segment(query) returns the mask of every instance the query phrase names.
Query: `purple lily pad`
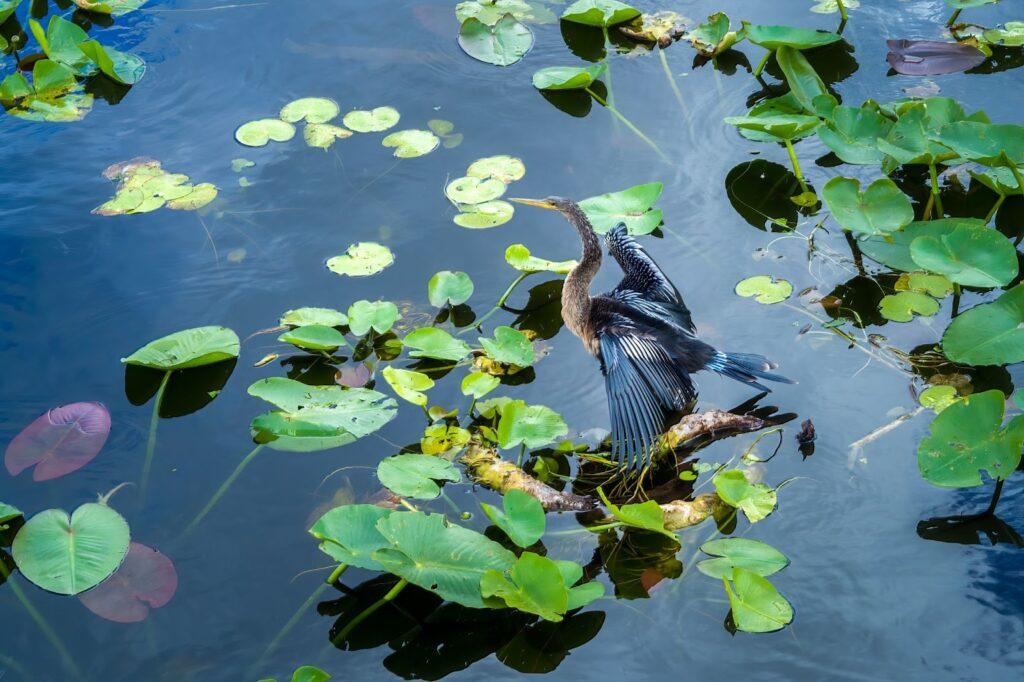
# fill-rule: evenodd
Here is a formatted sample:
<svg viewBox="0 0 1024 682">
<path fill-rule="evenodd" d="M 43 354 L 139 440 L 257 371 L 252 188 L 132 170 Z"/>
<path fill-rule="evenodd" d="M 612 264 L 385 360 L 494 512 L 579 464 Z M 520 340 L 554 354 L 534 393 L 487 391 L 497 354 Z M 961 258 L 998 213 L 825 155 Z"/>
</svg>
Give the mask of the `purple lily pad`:
<svg viewBox="0 0 1024 682">
<path fill-rule="evenodd" d="M 902 40 L 887 40 L 890 51 L 887 56 L 887 60 L 891 67 L 900 74 L 917 76 L 938 75 L 964 71 L 979 65 L 986 60 L 986 55 L 976 48 L 962 43 L 921 40 Z"/>
<path fill-rule="evenodd" d="M 335 378 L 336 383 L 342 386 L 353 388 L 359 388 L 364 386 L 370 381 L 372 374 L 370 369 L 365 363 L 355 363 L 340 366 L 336 373 Z"/>
<path fill-rule="evenodd" d="M 78 402 L 52 409 L 35 420 L 19 433 L 8 446 L 5 453 L 5 465 L 10 474 L 15 476 L 34 464 L 33 481 L 46 481 L 68 474 L 84 466 L 98 454 L 107 440 L 111 424 L 109 411 L 103 404 L 95 402 Z"/>
<path fill-rule="evenodd" d="M 173 597 L 178 586 L 178 576 L 171 560 L 158 551 L 136 542 L 132 542 L 123 563 L 113 575 L 98 586 L 80 595 L 79 600 L 93 613 L 107 620 L 122 623 L 140 622 L 148 617 L 151 609 L 164 607 Z"/>
</svg>

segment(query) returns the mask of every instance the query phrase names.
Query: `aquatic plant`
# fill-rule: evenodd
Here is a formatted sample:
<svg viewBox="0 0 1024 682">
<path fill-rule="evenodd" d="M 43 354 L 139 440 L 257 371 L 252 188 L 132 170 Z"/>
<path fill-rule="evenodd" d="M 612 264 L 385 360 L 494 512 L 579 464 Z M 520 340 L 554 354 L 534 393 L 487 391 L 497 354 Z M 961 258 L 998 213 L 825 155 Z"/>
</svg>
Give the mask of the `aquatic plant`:
<svg viewBox="0 0 1024 682">
<path fill-rule="evenodd" d="M 8 445 L 5 452 L 5 465 L 9 473 L 14 477 L 29 468 L 33 468 L 33 480 L 38 482 L 50 480 L 66 475 L 85 466 L 103 449 L 110 431 L 110 413 L 103 404 L 94 402 L 79 402 L 53 408 L 40 416 L 22 430 Z"/>
</svg>

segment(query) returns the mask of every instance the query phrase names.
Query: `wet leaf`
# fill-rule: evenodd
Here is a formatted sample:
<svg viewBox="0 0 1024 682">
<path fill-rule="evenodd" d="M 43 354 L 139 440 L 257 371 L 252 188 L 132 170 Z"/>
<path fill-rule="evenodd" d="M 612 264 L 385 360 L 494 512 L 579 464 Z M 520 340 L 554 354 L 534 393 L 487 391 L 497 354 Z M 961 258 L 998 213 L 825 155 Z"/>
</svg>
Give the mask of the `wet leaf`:
<svg viewBox="0 0 1024 682">
<path fill-rule="evenodd" d="M 783 95 L 767 99 L 757 103 L 747 112 L 747 118 L 753 118 L 771 116 L 803 115 L 805 111 L 803 106 L 797 99 L 791 91 Z M 756 141 L 769 142 L 778 142 L 780 138 L 767 133 L 747 128 L 740 128 L 739 132 L 744 138 Z M 809 128 L 794 139 L 800 139 L 813 133 L 816 128 Z"/>
<path fill-rule="evenodd" d="M 540 502 L 532 496 L 519 490 L 513 489 L 506 492 L 502 497 L 503 511 L 486 503 L 480 504 L 489 519 L 499 528 L 519 547 L 526 548 L 533 546 L 543 536 L 546 525 L 545 512 Z"/>
<path fill-rule="evenodd" d="M 308 123 L 303 130 L 303 137 L 308 146 L 323 149 L 327 149 L 338 139 L 344 139 L 351 136 L 352 132 L 344 128 L 335 125 L 323 123 Z"/>
<path fill-rule="evenodd" d="M 977 180 L 982 184 L 998 194 L 1008 196 L 1024 194 L 1021 187 L 1017 183 L 1016 177 L 1010 167 L 995 167 L 982 172 L 978 172 L 974 170 L 969 170 L 971 177 Z M 1017 172 L 1024 176 L 1024 167 L 1019 166 Z"/>
<path fill-rule="evenodd" d="M 459 226 L 470 229 L 484 229 L 498 226 L 509 221 L 514 216 L 514 208 L 512 204 L 501 200 L 496 200 L 468 206 L 460 206 L 460 213 L 452 219 Z"/>
<path fill-rule="evenodd" d="M 410 353 L 410 357 L 423 357 L 443 360 L 460 361 L 470 354 L 470 348 L 466 343 L 453 337 L 442 329 L 430 327 L 413 330 L 403 340 L 403 345 L 413 349 Z"/>
<path fill-rule="evenodd" d="M 275 119 L 266 118 L 248 122 L 240 126 L 235 132 L 235 139 L 241 144 L 252 147 L 258 147 L 265 146 L 269 141 L 284 142 L 293 138 L 296 131 L 295 127 L 290 123 Z"/>
<path fill-rule="evenodd" d="M 271 353 L 266 355 L 262 358 L 253 364 L 253 367 L 261 367 L 266 365 L 272 362 L 277 359 L 279 355 L 275 353 Z"/>
<path fill-rule="evenodd" d="M 333 678 L 330 674 L 314 666 L 304 665 L 296 669 L 293 673 L 291 678 L 291 682 L 326 682 Z"/>
<path fill-rule="evenodd" d="M 864 192 L 860 192 L 860 181 L 854 178 L 834 177 L 823 187 L 822 195 L 837 222 L 845 229 L 863 235 L 886 235 L 899 230 L 913 221 L 914 212 L 909 198 L 903 194 L 892 180 L 885 178 L 874 181 Z"/>
<path fill-rule="evenodd" d="M 110 413 L 104 405 L 94 402 L 78 402 L 50 409 L 23 429 L 7 446 L 5 454 L 5 465 L 11 476 L 16 476 L 26 469 L 34 466 L 33 479 L 38 482 L 57 478 L 82 468 L 102 450 L 110 431 Z"/>
<path fill-rule="evenodd" d="M 356 110 L 348 112 L 343 119 L 344 125 L 351 130 L 361 133 L 380 132 L 390 129 L 398 123 L 401 116 L 397 110 L 389 106 L 381 106 L 368 111 L 364 110 Z"/>
<path fill-rule="evenodd" d="M 527 367 L 533 364 L 535 357 L 533 346 L 528 337 L 520 331 L 508 326 L 499 326 L 494 331 L 494 340 L 482 336 L 479 341 L 490 358 L 501 363 L 522 367 Z"/>
<path fill-rule="evenodd" d="M 113 80 L 123 85 L 131 86 L 138 82 L 144 75 L 146 67 L 144 60 L 132 54 L 121 52 L 105 46 L 94 40 L 78 43 L 78 48 L 90 60 L 95 63 L 102 73 Z"/>
<path fill-rule="evenodd" d="M 338 562 L 364 569 L 375 571 L 385 570 L 371 557 L 374 551 L 391 546 L 385 537 L 377 530 L 376 522 L 393 514 L 392 510 L 368 504 L 349 504 L 333 508 L 320 517 L 308 531 L 311 535 L 321 541 L 319 549 Z"/>
<path fill-rule="evenodd" d="M 850 164 L 873 165 L 880 164 L 886 155 L 878 149 L 876 139 L 887 137 L 893 126 L 894 122 L 880 114 L 875 108 L 864 106 L 858 108 L 842 106 L 837 106 L 831 113 L 822 126 L 817 129 L 819 139 L 843 161 Z"/>
<path fill-rule="evenodd" d="M 817 4 L 813 5 L 809 10 L 813 12 L 823 14 L 830 14 L 839 12 L 839 7 L 838 0 L 818 0 Z M 843 3 L 847 10 L 860 8 L 860 0 L 843 0 Z"/>
<path fill-rule="evenodd" d="M 546 445 L 567 434 L 569 429 L 560 414 L 543 405 L 527 405 L 523 400 L 512 400 L 502 406 L 500 411 L 501 415 L 497 432 L 498 439 L 502 448 L 509 448 L 522 444 L 531 449 Z"/>
<path fill-rule="evenodd" d="M 431 305 L 439 308 L 449 304 L 455 306 L 466 302 L 473 295 L 474 285 L 468 274 L 464 272 L 454 272 L 445 270 L 439 272 L 432 276 L 428 283 L 428 295 Z"/>
<path fill-rule="evenodd" d="M 750 522 L 754 523 L 767 517 L 774 509 L 777 502 L 777 495 L 774 489 L 762 483 L 750 483 L 742 470 L 733 469 L 717 473 L 713 479 L 716 490 L 720 498 L 729 505 L 742 510 Z"/>
<path fill-rule="evenodd" d="M 6 523 L 23 516 L 23 512 L 15 507 L 6 503 L 0 502 L 0 529 L 7 529 Z"/>
<path fill-rule="evenodd" d="M 989 287 L 1004 286 L 1013 280 L 1018 274 L 1018 264 L 1016 251 L 1012 243 L 1002 234 L 986 227 L 979 221 L 960 219 L 959 223 L 949 233 L 932 236 L 928 235 L 917 237 L 910 245 L 911 258 L 918 267 L 947 277 L 953 282 L 969 286 Z"/>
<path fill-rule="evenodd" d="M 1004 293 L 991 303 L 984 303 L 964 312 L 952 321 L 942 337 L 942 350 L 951 361 L 974 365 L 1001 365 L 1024 361 L 1024 285 L 1017 285 Z"/>
<path fill-rule="evenodd" d="M 427 426 L 420 440 L 421 451 L 427 455 L 438 455 L 447 453 L 453 450 L 460 450 L 469 443 L 471 436 L 470 432 L 457 426 L 450 426 L 443 423 Z"/>
<path fill-rule="evenodd" d="M 543 68 L 535 72 L 532 77 L 533 86 L 538 89 L 545 90 L 571 90 L 587 88 L 605 72 L 607 65 L 602 63 L 584 67 L 574 67 L 560 66 Z"/>
<path fill-rule="evenodd" d="M 207 205 L 217 197 L 218 193 L 218 189 L 212 183 L 202 183 L 190 186 L 191 190 L 186 194 L 177 198 L 166 201 L 165 206 L 170 209 L 177 210 L 196 210 Z"/>
<path fill-rule="evenodd" d="M 557 622 L 561 620 L 568 607 L 568 592 L 558 565 L 550 559 L 531 552 L 524 552 L 517 559 L 515 563 L 507 572 L 489 570 L 483 574 L 480 586 L 484 599 L 497 599 L 506 606 L 527 613 L 536 614 L 549 621 Z"/>
<path fill-rule="evenodd" d="M 279 323 L 284 326 L 299 327 L 309 325 L 320 325 L 330 327 L 335 327 L 347 325 L 349 321 L 345 314 L 335 309 L 311 307 L 306 307 L 287 311 L 281 316 Z"/>
<path fill-rule="evenodd" d="M 874 260 L 893 269 L 909 272 L 920 269 L 911 257 L 910 248 L 911 243 L 920 236 L 928 236 L 937 237 L 950 234 L 956 227 L 963 224 L 966 219 L 951 218 L 927 221 L 914 222 L 899 231 L 885 237 L 873 237 L 861 240 L 859 245 L 863 253 Z"/>
<path fill-rule="evenodd" d="M 939 303 L 926 294 L 914 291 L 901 291 L 894 294 L 884 296 L 879 305 L 879 311 L 884 318 L 897 322 L 908 322 L 912 320 L 915 314 L 921 316 L 933 316 L 939 311 Z"/>
<path fill-rule="evenodd" d="M 331 352 L 346 344 L 344 335 L 335 328 L 321 325 L 307 325 L 293 328 L 278 336 L 278 341 L 288 343 L 305 350 Z"/>
<path fill-rule="evenodd" d="M 906 75 L 922 76 L 948 74 L 968 70 L 981 64 L 986 59 L 986 55 L 975 47 L 962 43 L 925 40 L 887 40 L 889 50 L 887 61 L 896 72 Z"/>
<path fill-rule="evenodd" d="M 947 385 L 937 385 L 926 388 L 920 395 L 919 402 L 922 406 L 932 410 L 936 413 L 941 412 L 958 400 L 957 391 L 955 387 Z"/>
<path fill-rule="evenodd" d="M 479 159 L 475 161 L 468 167 L 466 175 L 479 178 L 492 178 L 506 184 L 519 180 L 525 175 L 525 166 L 521 159 L 507 155 L 498 155 Z"/>
<path fill-rule="evenodd" d="M 909 291 L 926 293 L 935 298 L 941 299 L 953 292 L 954 287 L 952 282 L 947 277 L 930 273 L 916 272 L 901 275 L 893 287 L 898 291 Z"/>
<path fill-rule="evenodd" d="M 742 297 L 754 297 L 757 302 L 764 304 L 772 304 L 784 301 L 793 293 L 793 287 L 788 281 L 781 279 L 777 280 L 773 277 L 765 275 L 759 275 L 744 279 L 735 286 L 735 293 Z"/>
<path fill-rule="evenodd" d="M 280 110 L 279 117 L 282 121 L 289 123 L 296 123 L 304 120 L 310 124 L 322 124 L 334 119 L 340 112 L 340 108 L 336 102 L 328 98 L 308 97 L 295 100 L 287 104 Z"/>
<path fill-rule="evenodd" d="M 351 332 L 359 337 L 368 333 L 371 329 L 380 334 L 389 332 L 399 317 L 398 307 L 390 301 L 378 301 L 372 302 L 365 300 L 360 300 L 352 304 L 348 310 L 348 323 Z"/>
<path fill-rule="evenodd" d="M 97 71 L 97 65 L 78 47 L 81 43 L 89 41 L 89 37 L 82 28 L 58 15 L 52 15 L 44 33 L 42 27 L 35 19 L 29 18 L 29 24 L 30 28 L 47 57 L 51 60 L 66 66 L 73 70 L 77 75 L 89 75 Z"/>
<path fill-rule="evenodd" d="M 391 251 L 387 247 L 374 242 L 359 242 L 348 247 L 345 254 L 330 258 L 326 264 L 328 269 L 337 274 L 357 277 L 373 275 L 382 271 L 394 262 L 394 257 Z"/>
<path fill-rule="evenodd" d="M 118 17 L 140 8 L 149 0 L 102 0 L 99 2 L 91 2 L 91 0 L 74 0 L 75 4 L 82 9 L 88 11 Z"/>
<path fill-rule="evenodd" d="M 34 62 L 32 83 L 20 72 L 9 74 L 0 84 L 0 100 L 11 115 L 31 121 L 67 122 L 81 120 L 92 107 L 93 95 L 82 93 L 82 87 L 78 82 L 72 69 L 56 62 L 47 59 Z"/>
<path fill-rule="evenodd" d="M 454 131 L 455 125 L 450 121 L 442 119 L 432 119 L 427 122 L 427 126 L 430 131 L 441 137 L 449 136 Z"/>
<path fill-rule="evenodd" d="M 826 117 L 837 104 L 836 100 L 826 89 L 825 84 L 800 50 L 786 46 L 781 46 L 776 52 L 776 60 L 790 88 L 790 93 L 800 104 L 806 112 Z"/>
<path fill-rule="evenodd" d="M 739 567 L 733 570 L 731 580 L 724 581 L 733 619 L 737 629 L 747 632 L 761 633 L 779 630 L 792 621 L 793 611 L 789 603 L 769 581 L 753 572 Z"/>
<path fill-rule="evenodd" d="M 704 57 L 714 57 L 731 48 L 739 39 L 738 32 L 732 31 L 729 17 L 723 12 L 718 12 L 709 16 L 706 22 L 698 25 L 688 36 L 693 47 Z"/>
<path fill-rule="evenodd" d="M 432 132 L 422 130 L 410 129 L 388 134 L 382 141 L 383 146 L 395 149 L 394 156 L 400 158 L 413 158 L 425 155 L 436 149 L 440 141 Z"/>
<path fill-rule="evenodd" d="M 602 489 L 598 487 L 598 495 L 613 517 L 627 526 L 638 529 L 663 535 L 678 543 L 678 538 L 665 527 L 664 511 L 656 501 L 651 500 L 641 503 L 618 506 L 610 502 Z"/>
<path fill-rule="evenodd" d="M 756 131 L 783 140 L 793 140 L 803 136 L 817 128 L 821 122 L 818 116 L 774 114 L 763 114 L 758 116 L 725 117 L 724 121 L 739 128 Z"/>
<path fill-rule="evenodd" d="M 335 375 L 335 384 L 352 388 L 357 388 L 365 386 L 370 380 L 372 376 L 372 368 L 366 363 L 350 363 L 339 367 Z"/>
<path fill-rule="evenodd" d="M 472 17 L 465 20 L 460 27 L 458 43 L 466 54 L 479 61 L 500 66 L 508 66 L 517 62 L 534 46 L 534 35 L 530 29 L 510 14 L 506 14 L 492 26 Z"/>
<path fill-rule="evenodd" d="M 458 469 L 448 460 L 434 456 L 422 454 L 402 454 L 383 459 L 377 466 L 377 475 L 383 485 L 397 495 L 403 497 L 426 500 L 436 499 L 441 493 L 441 488 L 435 481 L 460 482 L 461 476 Z"/>
<path fill-rule="evenodd" d="M 561 16 L 562 20 L 591 26 L 606 27 L 628 21 L 640 15 L 640 11 L 617 0 L 577 0 L 565 9 Z"/>
<path fill-rule="evenodd" d="M 95 588 L 79 596 L 79 600 L 93 613 L 107 620 L 122 623 L 131 623 L 143 621 L 148 617 L 150 610 L 163 607 L 174 597 L 178 583 L 178 577 L 173 563 L 164 555 L 158 551 L 136 542 L 131 542 L 122 564 L 111 577 Z"/>
<path fill-rule="evenodd" d="M 41 512 L 28 520 L 15 537 L 12 547 L 13 556 L 23 576 L 42 589 L 59 594 L 76 595 L 96 586 L 112 574 L 121 564 L 128 550 L 130 533 L 127 522 L 113 509 L 97 503 L 88 503 L 81 506 L 70 516 L 64 510 L 52 509 Z"/>
<path fill-rule="evenodd" d="M 653 13 L 645 13 L 636 18 L 627 25 L 619 26 L 619 31 L 632 39 L 650 43 L 656 43 L 663 47 L 667 47 L 685 35 L 685 28 L 689 21 L 686 17 L 672 11 L 661 11 Z"/>
<path fill-rule="evenodd" d="M 470 396 L 475 399 L 479 399 L 491 392 L 501 383 L 498 377 L 479 372 L 472 372 L 462 379 L 461 386 L 461 392 L 465 395 Z"/>
<path fill-rule="evenodd" d="M 950 148 L 962 157 L 990 166 L 1019 165 L 1024 164 L 1024 126 L 1007 124 L 1001 125 L 970 121 L 957 121 L 943 126 L 932 134 L 932 139 Z"/>
<path fill-rule="evenodd" d="M 494 26 L 505 14 L 510 14 L 517 20 L 524 21 L 533 18 L 531 6 L 522 0 L 467 0 L 456 5 L 455 12 L 457 20 L 461 23 L 472 17 L 489 26 Z"/>
<path fill-rule="evenodd" d="M 988 42 L 1008 47 L 1019 47 L 1024 46 L 1024 21 L 1011 21 L 1005 23 L 1002 28 L 990 29 L 983 32 L 984 39 Z"/>
<path fill-rule="evenodd" d="M 515 269 L 521 272 L 532 273 L 545 271 L 560 274 L 567 274 L 579 263 L 574 260 L 557 262 L 534 257 L 526 246 L 521 244 L 513 244 L 506 249 L 505 256 L 506 262 Z"/>
<path fill-rule="evenodd" d="M 771 575 L 785 568 L 789 563 L 788 558 L 772 546 L 759 541 L 743 538 L 724 538 L 705 542 L 699 549 L 705 553 L 718 558 L 702 560 L 696 566 L 703 573 L 713 578 L 731 578 L 733 569 L 737 567 L 751 571 L 763 577 Z"/>
<path fill-rule="evenodd" d="M 445 194 L 450 200 L 458 204 L 478 204 L 496 199 L 504 194 L 507 186 L 502 182 L 492 178 L 482 178 L 468 176 L 451 181 L 445 188 Z"/>
<path fill-rule="evenodd" d="M 166 371 L 199 367 L 238 357 L 240 343 L 237 335 L 229 328 L 218 326 L 206 326 L 179 331 L 150 342 L 127 357 L 121 359 L 122 363 Z"/>
<path fill-rule="evenodd" d="M 586 214 L 597 233 L 603 234 L 621 222 L 626 224 L 629 234 L 636 235 L 650 234 L 661 223 L 663 215 L 661 209 L 653 208 L 653 204 L 657 201 L 661 194 L 663 187 L 659 181 L 635 186 L 616 192 L 611 192 L 579 201 L 579 206 Z"/>
<path fill-rule="evenodd" d="M 776 50 L 782 47 L 788 47 L 798 50 L 805 50 L 830 44 L 843 39 L 840 35 L 831 32 L 818 30 L 776 25 L 758 25 L 742 21 L 744 37 L 751 42 L 769 50 Z"/>
<path fill-rule="evenodd" d="M 415 405 L 424 406 L 429 402 L 426 394 L 422 392 L 428 390 L 434 386 L 434 382 L 428 375 L 418 372 L 396 368 L 389 365 L 382 372 L 385 379 L 398 396 Z"/>
</svg>

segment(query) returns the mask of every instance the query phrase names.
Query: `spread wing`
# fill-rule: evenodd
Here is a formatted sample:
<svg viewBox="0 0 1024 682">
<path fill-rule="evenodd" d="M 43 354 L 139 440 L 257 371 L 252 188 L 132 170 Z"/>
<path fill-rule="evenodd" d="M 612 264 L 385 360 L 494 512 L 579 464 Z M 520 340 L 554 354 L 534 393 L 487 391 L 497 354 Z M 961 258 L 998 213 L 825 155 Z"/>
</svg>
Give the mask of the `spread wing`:
<svg viewBox="0 0 1024 682">
<path fill-rule="evenodd" d="M 648 315 L 679 326 L 688 331 L 695 332 L 691 314 L 684 302 L 680 293 L 657 264 L 636 240 L 630 236 L 624 223 L 620 224 L 606 234 L 605 242 L 610 255 L 617 261 L 624 273 L 624 278 L 608 295 L 624 302 Z"/>
</svg>

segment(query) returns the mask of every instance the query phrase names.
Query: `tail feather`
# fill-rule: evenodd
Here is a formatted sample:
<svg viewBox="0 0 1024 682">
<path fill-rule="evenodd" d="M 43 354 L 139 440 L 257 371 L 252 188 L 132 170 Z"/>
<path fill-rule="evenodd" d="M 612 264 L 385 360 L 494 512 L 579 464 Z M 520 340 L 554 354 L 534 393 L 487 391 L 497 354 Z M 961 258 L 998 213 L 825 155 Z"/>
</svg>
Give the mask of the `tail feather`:
<svg viewBox="0 0 1024 682">
<path fill-rule="evenodd" d="M 755 354 L 718 352 L 706 363 L 705 368 L 752 386 L 762 391 L 771 392 L 770 388 L 760 383 L 757 379 L 762 379 L 775 382 L 791 384 L 795 382 L 781 375 L 769 372 L 777 366 L 769 361 L 765 357 Z"/>
</svg>

